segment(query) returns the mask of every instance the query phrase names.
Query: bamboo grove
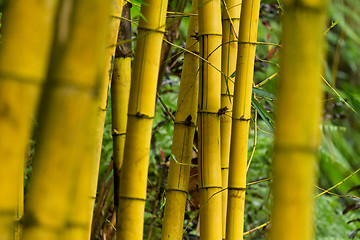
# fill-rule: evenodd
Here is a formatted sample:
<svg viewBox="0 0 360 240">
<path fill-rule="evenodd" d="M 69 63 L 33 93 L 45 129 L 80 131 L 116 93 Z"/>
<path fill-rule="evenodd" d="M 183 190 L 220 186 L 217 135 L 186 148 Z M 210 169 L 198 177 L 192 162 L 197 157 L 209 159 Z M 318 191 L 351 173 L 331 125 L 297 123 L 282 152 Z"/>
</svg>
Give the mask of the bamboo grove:
<svg viewBox="0 0 360 240">
<path fill-rule="evenodd" d="M 71 239 L 99 239 L 100 224 L 106 221 L 105 212 L 110 208 L 108 202 L 113 201 L 113 214 L 109 221 L 111 239 L 126 240 L 144 240 L 144 224 L 149 166 L 156 102 L 160 100 L 172 119 L 174 130 L 166 180 L 163 187 L 163 210 L 161 240 L 181 240 L 191 221 L 196 218 L 200 227 L 197 232 L 201 240 L 243 239 L 248 170 L 251 166 L 249 135 L 251 122 L 256 122 L 258 115 L 265 120 L 267 112 L 255 96 L 260 90 L 253 80 L 257 46 L 267 43 L 257 41 L 261 0 L 188 0 L 191 8 L 182 13 L 171 11 L 171 1 L 163 0 L 126 1 L 122 0 L 12 0 L 7 2 L 1 20 L 0 71 L 0 216 L 0 240 Z M 322 106 L 321 78 L 327 0 L 283 0 L 282 28 L 281 51 L 280 76 L 276 106 L 275 138 L 273 160 L 273 201 L 269 239 L 309 240 L 314 238 L 313 209 L 314 187 L 316 183 L 316 152 L 320 142 L 320 129 Z M 158 94 L 160 80 L 166 61 L 162 50 L 164 40 L 183 55 L 176 110 L 173 114 Z M 107 191 L 98 189 L 99 167 L 106 113 L 111 109 L 113 152 L 107 175 Z M 173 17 L 188 18 L 186 44 L 183 48 L 165 39 L 167 27 L 175 21 Z M 36 142 L 29 191 L 24 199 L 24 167 L 32 132 Z M 188 208 L 190 187 L 195 180 L 199 197 L 199 206 L 190 222 L 185 222 L 185 212 Z M 141 7 L 137 19 L 131 17 L 133 6 Z M 186 0 L 178 5 L 185 6 Z"/>
</svg>

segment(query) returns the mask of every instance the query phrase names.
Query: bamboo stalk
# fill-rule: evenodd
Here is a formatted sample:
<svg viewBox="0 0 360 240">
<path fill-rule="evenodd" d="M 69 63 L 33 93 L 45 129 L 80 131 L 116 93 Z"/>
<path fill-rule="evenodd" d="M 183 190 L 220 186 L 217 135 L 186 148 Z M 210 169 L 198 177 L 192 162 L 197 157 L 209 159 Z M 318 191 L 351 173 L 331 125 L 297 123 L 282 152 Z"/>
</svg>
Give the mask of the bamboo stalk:
<svg viewBox="0 0 360 240">
<path fill-rule="evenodd" d="M 17 1 L 8 1 L 2 17 L 0 60 L 0 166 L 0 209 L 0 239 L 20 239 L 22 232 L 21 220 L 23 216 L 24 170 L 24 161 L 31 132 L 32 118 L 37 110 L 39 97 L 42 91 L 42 85 L 45 81 L 53 34 L 55 16 L 58 0 L 45 1 L 19 0 Z"/>
<path fill-rule="evenodd" d="M 193 141 L 197 119 L 198 86 L 199 86 L 198 78 L 199 60 L 195 55 L 185 52 L 183 68 L 180 85 L 175 122 L 172 150 L 172 155 L 177 159 L 170 158 L 170 162 L 166 192 L 166 203 L 164 213 L 162 232 L 162 240 L 169 239 L 175 240 L 182 239 L 185 208 L 188 191 L 189 180 Z M 198 17 L 195 15 L 191 15 L 189 23 L 186 42 L 186 49 L 198 54 L 199 48 L 198 41 L 193 37 L 194 33 L 198 31 Z M 192 13 L 197 13 L 197 0 L 192 1 Z"/>
<path fill-rule="evenodd" d="M 111 88 L 112 114 L 112 122 L 113 150 L 114 172 L 114 201 L 116 208 L 119 200 L 120 171 L 123 160 L 126 134 L 127 120 L 129 97 L 130 93 L 131 75 L 131 65 L 132 47 L 131 41 L 127 43 L 116 47 L 113 76 Z M 131 20 L 130 11 L 132 5 L 128 3 L 123 6 L 122 16 L 123 18 L 121 21 L 118 37 L 118 42 L 131 39 L 131 23 L 125 19 Z M 121 223 L 121 219 L 117 218 L 117 228 L 119 228 Z"/>
<path fill-rule="evenodd" d="M 317 151 L 320 142 L 321 104 L 322 95 L 320 74 L 322 69 L 323 35 L 327 9 L 327 0 L 321 0 L 307 1 L 303 0 L 295 1 L 285 0 L 284 5 L 283 33 L 282 39 L 283 45 L 281 63 L 281 74 L 278 94 L 277 117 L 275 137 L 273 168 L 273 187 L 274 201 L 272 217 L 272 227 L 270 235 L 271 239 L 306 240 L 314 239 L 313 210 L 314 186 L 316 182 L 316 173 Z"/>
<path fill-rule="evenodd" d="M 112 75 L 115 51 L 115 45 L 117 41 L 118 31 L 120 23 L 122 0 L 118 0 L 114 1 L 111 1 L 111 12 L 110 16 L 111 20 L 108 25 L 107 33 L 105 58 L 106 65 L 102 80 L 98 91 L 100 96 L 97 103 L 96 132 L 96 138 L 92 134 L 89 138 L 93 140 L 97 147 L 92 148 L 88 148 L 94 151 L 87 151 L 82 154 L 82 158 L 89 161 L 82 161 L 83 165 L 78 175 L 78 184 L 75 197 L 78 201 L 75 201 L 71 206 L 71 221 L 86 223 L 86 229 L 81 225 L 74 225 L 69 227 L 65 235 L 64 239 L 79 239 L 79 236 L 87 236 L 84 238 L 89 239 L 91 234 L 91 227 L 97 188 L 99 167 L 102 146 L 103 132 L 108 101 L 108 96 Z"/>
<path fill-rule="evenodd" d="M 124 159 L 120 176 L 119 200 L 117 213 L 118 219 L 122 219 L 121 225 L 117 229 L 117 240 L 131 239 L 136 240 L 142 240 L 143 236 L 143 223 L 146 195 L 148 164 L 150 145 L 151 133 L 155 107 L 156 92 L 157 80 L 159 68 L 161 45 L 165 27 L 167 0 L 154 0 L 149 4 L 142 4 L 141 8 L 141 12 L 144 17 L 140 19 L 138 28 L 139 32 L 139 36 L 135 51 L 135 56 L 133 69 L 128 112 L 128 117 L 127 134 L 125 144 Z"/>
<path fill-rule="evenodd" d="M 96 132 L 96 105 L 99 95 L 98 89 L 101 82 L 99 77 L 103 71 L 104 64 L 106 28 L 104 28 L 108 23 L 109 9 L 110 5 L 108 1 L 90 0 L 64 0 L 59 13 L 58 29 L 50 65 L 48 81 L 40 110 L 38 136 L 30 192 L 27 201 L 27 208 L 25 219 L 24 240 L 41 239 L 86 239 L 88 234 L 88 220 L 91 216 L 87 207 L 91 199 L 89 199 L 90 184 L 86 180 L 84 172 L 88 171 L 92 163 L 95 146 Z M 79 206 L 81 204 L 87 206 L 74 211 L 73 205 Z"/>
<path fill-rule="evenodd" d="M 83 158 L 89 161 L 82 161 L 83 166 L 80 168 L 81 170 L 78 175 L 78 184 L 75 197 L 78 201 L 73 202 L 71 209 L 71 221 L 86 223 L 86 228 L 82 225 L 74 225 L 69 227 L 63 239 L 78 239 L 82 236 L 81 238 L 89 239 L 91 235 L 91 227 L 97 188 L 99 167 L 102 146 L 103 132 L 108 101 L 108 96 L 112 74 L 115 51 L 115 45 L 117 41 L 117 36 L 120 23 L 122 0 L 117 0 L 113 2 L 112 0 L 110 17 L 111 21 L 109 22 L 107 32 L 105 60 L 106 61 L 106 65 L 100 85 L 99 90 L 99 97 L 96 102 L 97 112 L 96 118 L 95 137 L 91 134 L 89 138 L 93 140 L 96 145 L 91 151 L 87 151 L 82 154 Z"/>
<path fill-rule="evenodd" d="M 226 237 L 227 240 L 239 239 L 243 239 L 244 221 L 244 212 L 245 198 L 246 182 L 247 162 L 249 127 L 251 115 L 251 103 L 255 56 L 257 37 L 257 33 L 260 5 L 260 0 L 243 0 L 242 2 L 238 46 L 237 66 L 236 71 L 234 93 L 234 100 L 232 120 L 232 127 L 229 171 L 228 194 Z"/>
<path fill-rule="evenodd" d="M 226 76 L 222 75 L 221 86 L 221 108 L 224 109 L 223 114 L 220 120 L 221 148 L 221 164 L 222 188 L 226 189 L 228 185 L 229 159 L 230 151 L 231 129 L 231 119 L 233 107 L 234 82 L 235 78 L 229 78 L 236 71 L 236 67 L 238 44 L 237 45 L 242 0 L 225 0 L 223 6 L 222 29 L 223 33 L 222 44 L 222 65 L 221 67 L 222 71 Z M 226 227 L 226 219 L 227 205 L 228 191 L 224 190 L 222 193 L 222 238 L 225 239 Z"/>
<path fill-rule="evenodd" d="M 201 0 L 199 3 L 199 31 L 200 55 L 209 61 L 213 66 L 203 61 L 200 69 L 199 102 L 199 186 L 201 210 L 200 211 L 200 238 L 208 240 L 217 239 L 221 239 L 222 235 L 222 221 L 221 194 L 217 194 L 221 189 L 221 184 L 222 180 L 221 175 L 220 144 L 220 114 L 219 114 L 221 98 L 221 74 L 217 69 L 221 69 L 221 48 L 222 34 L 220 0 Z"/>
</svg>

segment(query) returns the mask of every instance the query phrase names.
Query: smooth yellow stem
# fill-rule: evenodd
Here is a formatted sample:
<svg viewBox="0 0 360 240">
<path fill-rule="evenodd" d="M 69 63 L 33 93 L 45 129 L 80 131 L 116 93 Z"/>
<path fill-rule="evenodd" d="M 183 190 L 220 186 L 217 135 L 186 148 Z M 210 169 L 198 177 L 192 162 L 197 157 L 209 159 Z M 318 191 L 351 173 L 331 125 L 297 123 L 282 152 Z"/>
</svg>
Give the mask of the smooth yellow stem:
<svg viewBox="0 0 360 240">
<path fill-rule="evenodd" d="M 162 231 L 162 240 L 177 240 L 182 239 L 185 209 L 188 192 L 191 158 L 192 160 L 192 149 L 196 123 L 197 121 L 197 112 L 199 77 L 198 73 L 199 67 L 199 59 L 195 56 L 189 53 L 185 52 L 184 61 L 180 85 L 175 122 L 172 150 L 172 154 L 176 159 L 170 158 L 170 164 L 167 184 L 166 189 L 166 201 Z M 196 15 L 190 17 L 186 43 L 186 49 L 198 54 L 199 48 L 198 41 L 191 36 L 198 31 L 198 19 Z M 192 13 L 197 13 L 197 0 L 194 0 L 192 4 Z"/>
<path fill-rule="evenodd" d="M 91 185 L 86 181 L 94 155 L 96 144 L 96 105 L 99 95 L 99 88 L 104 67 L 106 28 L 108 21 L 110 5 L 108 1 L 92 0 L 63 1 L 59 14 L 59 24 L 51 61 L 48 81 L 40 107 L 38 136 L 29 196 L 26 204 L 24 240 L 53 239 L 87 239 L 89 219 L 91 215 L 88 210 L 90 199 L 89 193 Z M 73 206 L 79 206 L 83 203 L 84 207 L 75 210 Z"/>
<path fill-rule="evenodd" d="M 24 186 L 23 182 L 24 162 L 27 155 L 27 147 L 31 133 L 32 119 L 37 109 L 39 97 L 42 91 L 42 85 L 45 80 L 53 35 L 54 23 L 58 0 L 19 0 L 17 1 L 7 1 L 5 10 L 2 17 L 0 60 L 0 171 L 0 239 L 20 239 L 22 230 L 20 221 L 23 216 L 23 198 Z"/>
<path fill-rule="evenodd" d="M 111 3 L 111 11 L 109 15 L 110 20 L 107 25 L 106 51 L 105 56 L 106 66 L 99 87 L 99 98 L 97 98 L 96 107 L 97 112 L 96 119 L 96 135 L 90 135 L 89 138 L 97 145 L 93 149 L 89 149 L 87 152 L 83 153 L 82 158 L 87 161 L 82 161 L 81 171 L 79 172 L 77 182 L 79 183 L 77 187 L 75 197 L 76 201 L 71 206 L 71 217 L 73 222 L 81 222 L 85 225 L 75 225 L 68 227 L 67 232 L 62 239 L 69 239 L 90 238 L 91 230 L 92 218 L 97 188 L 99 166 L 100 160 L 104 126 L 111 78 L 114 60 L 115 50 L 115 45 L 117 41 L 117 35 L 120 23 L 122 0 L 106 0 Z"/>
<path fill-rule="evenodd" d="M 235 78 L 229 78 L 236 71 L 237 52 L 238 46 L 237 39 L 238 41 L 240 18 L 242 0 L 225 0 L 223 6 L 222 29 L 223 33 L 222 44 L 222 63 L 221 70 L 226 76 L 222 75 L 221 88 L 221 108 L 224 110 L 220 120 L 221 146 L 221 163 L 222 185 L 222 189 L 227 188 L 228 184 L 229 161 L 231 133 L 231 120 L 233 105 L 234 82 Z M 228 191 L 224 190 L 222 193 L 222 238 L 225 239 L 226 227 L 226 223 L 227 201 Z"/>
<path fill-rule="evenodd" d="M 149 152 L 151 135 L 155 106 L 157 81 L 159 68 L 161 47 L 165 25 L 167 4 L 167 0 L 154 0 L 150 2 L 145 2 L 141 7 L 141 12 L 144 18 L 141 17 L 138 28 L 138 39 L 135 51 L 135 56 L 133 68 L 128 114 L 127 137 L 126 135 L 124 158 L 120 178 L 119 201 L 117 213 L 118 219 L 122 219 L 121 225 L 117 229 L 117 240 L 143 240 L 143 234 L 144 209 L 145 205 L 147 180 Z"/>
<path fill-rule="evenodd" d="M 128 41 L 128 43 L 117 46 L 116 50 L 113 76 L 111 86 L 112 116 L 113 155 L 114 167 L 114 203 L 116 208 L 118 207 L 119 195 L 119 185 L 120 171 L 123 159 L 126 135 L 128 107 L 131 81 L 131 67 L 132 43 Z M 131 20 L 130 12 L 131 4 L 128 3 L 123 6 L 122 15 L 123 19 L 121 21 L 118 37 L 118 42 L 131 39 L 131 23 L 127 20 Z M 122 221 L 117 214 L 117 228 L 120 228 Z"/>
<path fill-rule="evenodd" d="M 257 37 L 257 33 L 260 5 L 260 0 L 243 0 L 241 10 L 237 63 L 234 92 L 234 100 L 232 120 L 232 128 L 229 171 L 228 194 L 227 219 L 226 234 L 226 239 L 233 240 L 243 239 L 244 221 L 244 212 L 245 198 L 246 182 L 247 162 L 249 127 L 251 115 L 251 103 L 255 56 Z"/>
<path fill-rule="evenodd" d="M 302 240 L 314 239 L 313 210 L 314 187 L 316 179 L 317 149 L 320 141 L 319 126 L 321 121 L 322 97 L 320 73 L 322 68 L 323 35 L 327 9 L 327 0 L 284 0 L 284 14 L 282 40 L 281 74 L 278 94 L 278 98 L 273 167 L 273 175 L 274 181 L 273 185 L 274 203 L 272 217 L 271 239 Z"/>
<path fill-rule="evenodd" d="M 222 212 L 221 203 L 222 197 L 220 193 L 222 181 L 221 174 L 220 143 L 220 117 L 219 113 L 221 100 L 221 73 L 217 70 L 221 69 L 221 48 L 222 34 L 220 0 L 201 0 L 199 3 L 199 31 L 200 55 L 209 61 L 213 66 L 211 66 L 203 60 L 200 67 L 199 103 L 199 185 L 201 209 L 200 212 L 200 239 L 206 240 L 221 239 L 222 235 Z"/>
</svg>

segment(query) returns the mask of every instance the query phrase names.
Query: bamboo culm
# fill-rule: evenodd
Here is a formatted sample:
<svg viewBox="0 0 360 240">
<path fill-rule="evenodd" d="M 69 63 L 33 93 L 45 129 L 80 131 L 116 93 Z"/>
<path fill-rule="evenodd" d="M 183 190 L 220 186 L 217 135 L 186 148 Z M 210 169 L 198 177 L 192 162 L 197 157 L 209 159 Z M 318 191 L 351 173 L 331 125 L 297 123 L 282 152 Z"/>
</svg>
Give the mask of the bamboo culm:
<svg viewBox="0 0 360 240">
<path fill-rule="evenodd" d="M 221 206 L 222 197 L 220 193 L 222 184 L 221 173 L 220 144 L 220 115 L 219 113 L 221 101 L 221 74 L 219 71 L 221 68 L 221 50 L 222 34 L 221 15 L 220 0 L 202 0 L 198 2 L 199 6 L 199 30 L 200 56 L 209 61 L 213 66 L 202 60 L 200 68 L 198 117 L 199 131 L 199 173 L 200 211 L 200 239 L 207 240 L 217 240 L 222 238 L 222 210 Z"/>
<path fill-rule="evenodd" d="M 255 56 L 260 5 L 260 0 L 243 0 L 242 2 L 239 33 L 238 46 L 237 66 L 236 71 L 234 91 L 234 101 L 232 119 L 232 126 L 230 156 L 229 169 L 228 194 L 227 219 L 226 226 L 226 239 L 231 240 L 236 240 L 243 239 L 245 199 L 247 164 L 248 143 L 251 112 L 251 104 Z"/>
<path fill-rule="evenodd" d="M 223 109 L 223 113 L 220 120 L 221 146 L 221 164 L 222 186 L 223 189 L 227 189 L 228 183 L 229 161 L 230 155 L 231 127 L 231 119 L 233 107 L 234 84 L 235 78 L 230 77 L 236 70 L 237 55 L 238 43 L 237 43 L 239 32 L 241 5 L 242 0 L 228 0 L 224 1 L 222 17 L 222 29 L 223 33 L 222 44 L 222 62 L 221 69 L 223 73 L 221 83 L 221 109 Z M 227 197 L 228 195 L 228 190 L 223 190 L 222 195 L 222 238 L 225 239 L 226 227 Z"/>
<path fill-rule="evenodd" d="M 273 188 L 274 202 L 272 212 L 272 226 L 270 234 L 270 239 L 305 240 L 314 239 L 313 206 L 314 200 L 314 187 L 316 180 L 317 151 L 320 141 L 320 129 L 322 106 L 321 74 L 322 70 L 324 35 L 327 7 L 327 0 L 300 0 L 296 1 L 290 0 L 283 0 L 284 8 L 281 57 L 281 70 L 276 114 L 277 118 L 276 124 L 273 163 Z"/>
<path fill-rule="evenodd" d="M 22 232 L 21 220 L 23 216 L 24 202 L 24 168 L 29 140 L 33 123 L 42 91 L 42 87 L 45 82 L 52 43 L 56 12 L 58 5 L 58 0 L 19 0 L 17 1 L 8 1 L 2 15 L 0 61 L 0 162 L 1 166 L 0 171 L 0 239 L 20 239 Z"/>
<path fill-rule="evenodd" d="M 30 191 L 26 204 L 24 235 L 24 240 L 43 239 L 85 239 L 88 235 L 88 225 L 90 214 L 87 207 L 78 209 L 75 214 L 72 206 L 81 203 L 86 206 L 93 200 L 89 197 L 90 186 L 80 175 L 84 175 L 92 163 L 94 153 L 96 136 L 96 105 L 99 95 L 97 91 L 101 82 L 100 76 L 104 68 L 104 63 L 106 31 L 104 27 L 108 24 L 110 5 L 108 1 L 90 0 L 79 0 L 75 1 L 63 1 L 59 13 L 58 26 L 51 58 L 48 80 L 41 103 L 39 115 L 39 127 L 37 137 Z"/>
<path fill-rule="evenodd" d="M 185 209 L 188 192 L 190 170 L 193 148 L 193 142 L 197 117 L 198 90 L 199 82 L 199 59 L 195 55 L 185 52 L 183 68 L 180 85 L 174 129 L 174 133 L 172 149 L 172 157 L 170 162 L 166 192 L 166 201 L 164 213 L 164 217 L 162 231 L 162 240 L 175 240 L 182 239 L 184 219 Z M 200 51 L 198 41 L 191 36 L 198 31 L 198 19 L 195 14 L 190 17 L 186 43 L 186 49 L 196 54 Z M 194 0 L 192 4 L 192 13 L 197 14 L 197 0 Z"/>
<path fill-rule="evenodd" d="M 119 199 L 117 212 L 118 218 L 122 220 L 121 224 L 117 229 L 116 235 L 118 240 L 143 240 L 143 231 L 144 211 L 146 196 L 148 165 L 150 146 L 151 133 L 155 107 L 156 91 L 160 59 L 161 45 L 165 28 L 167 0 L 154 0 L 149 4 L 142 4 L 141 8 L 141 12 L 143 16 L 140 20 L 138 27 L 138 33 L 132 76 L 129 102 L 127 132 L 125 143 L 124 158 L 120 175 Z"/>
</svg>

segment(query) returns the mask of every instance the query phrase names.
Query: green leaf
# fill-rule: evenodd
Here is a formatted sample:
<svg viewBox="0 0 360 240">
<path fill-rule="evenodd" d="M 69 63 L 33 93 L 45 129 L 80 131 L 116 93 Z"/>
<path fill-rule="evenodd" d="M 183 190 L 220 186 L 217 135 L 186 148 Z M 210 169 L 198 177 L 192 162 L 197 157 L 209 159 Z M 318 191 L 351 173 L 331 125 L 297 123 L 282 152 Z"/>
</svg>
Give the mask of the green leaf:
<svg viewBox="0 0 360 240">
<path fill-rule="evenodd" d="M 253 88 L 252 91 L 253 89 L 253 93 L 260 97 L 264 98 L 268 100 L 274 100 L 276 98 L 275 95 L 267 91 L 257 88 Z"/>
<path fill-rule="evenodd" d="M 261 117 L 271 130 L 274 130 L 274 120 L 270 113 L 267 111 L 265 109 L 258 100 L 253 97 L 252 98 L 252 105 L 257 111 Z"/>
</svg>

